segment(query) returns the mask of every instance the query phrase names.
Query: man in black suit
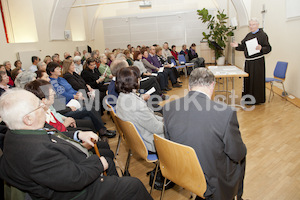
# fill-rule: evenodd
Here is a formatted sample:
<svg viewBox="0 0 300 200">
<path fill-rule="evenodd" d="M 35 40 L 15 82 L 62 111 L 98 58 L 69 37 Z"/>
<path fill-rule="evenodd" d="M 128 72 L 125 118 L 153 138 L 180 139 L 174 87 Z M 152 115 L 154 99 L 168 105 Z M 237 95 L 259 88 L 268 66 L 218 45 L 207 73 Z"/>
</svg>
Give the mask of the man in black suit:
<svg viewBox="0 0 300 200">
<path fill-rule="evenodd" d="M 132 177 L 100 176 L 106 170 L 108 175 L 117 174 L 110 160 L 96 155 L 92 155 L 76 140 L 94 146 L 93 141 L 98 141 L 98 136 L 90 132 L 82 134 L 80 132 L 72 136 L 73 140 L 58 132 L 48 132 L 43 129 L 46 117 L 42 102 L 33 94 L 27 91 L 20 89 L 12 89 L 1 96 L 0 101 L 0 115 L 10 130 L 6 133 L 5 137 L 3 154 L 0 159 L 0 177 L 5 180 L 8 184 L 28 193 L 36 199 L 53 199 L 57 200 L 68 199 L 88 200 L 111 199 L 152 199 L 142 183 L 137 179 Z"/>
<path fill-rule="evenodd" d="M 242 140 L 237 119 L 236 111 L 224 104 L 217 103 L 211 100 L 215 82 L 214 75 L 208 69 L 202 68 L 198 68 L 192 71 L 189 80 L 189 93 L 184 97 L 171 102 L 165 105 L 163 109 L 166 137 L 175 142 L 193 147 L 194 148 L 206 178 L 207 184 L 207 190 L 204 195 L 206 199 L 223 200 L 232 200 L 237 194 L 238 200 L 242 199 L 243 187 L 243 182 L 245 170 L 245 165 L 246 147 Z"/>
</svg>

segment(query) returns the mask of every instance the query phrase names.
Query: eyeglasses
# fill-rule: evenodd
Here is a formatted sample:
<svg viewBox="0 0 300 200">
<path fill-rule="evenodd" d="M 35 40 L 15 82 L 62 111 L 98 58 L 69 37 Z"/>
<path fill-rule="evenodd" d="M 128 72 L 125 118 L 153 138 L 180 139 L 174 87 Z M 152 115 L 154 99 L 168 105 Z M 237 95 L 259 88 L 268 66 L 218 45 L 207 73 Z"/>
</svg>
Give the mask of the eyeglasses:
<svg viewBox="0 0 300 200">
<path fill-rule="evenodd" d="M 35 109 L 31 111 L 25 115 L 24 114 L 24 118 L 25 116 L 30 114 L 36 111 L 41 108 L 45 109 L 43 108 L 45 108 L 45 104 L 41 101 L 39 101 L 39 106 Z"/>
</svg>

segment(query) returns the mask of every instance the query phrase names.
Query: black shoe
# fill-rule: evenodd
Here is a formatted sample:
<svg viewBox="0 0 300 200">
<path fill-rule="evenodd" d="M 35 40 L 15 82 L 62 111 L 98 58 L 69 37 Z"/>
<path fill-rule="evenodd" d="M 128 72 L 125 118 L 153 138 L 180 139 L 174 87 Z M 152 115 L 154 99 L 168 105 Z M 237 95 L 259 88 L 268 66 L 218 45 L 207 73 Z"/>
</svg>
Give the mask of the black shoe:
<svg viewBox="0 0 300 200">
<path fill-rule="evenodd" d="M 172 90 L 172 88 L 166 87 L 166 91 L 168 91 Z"/>
<path fill-rule="evenodd" d="M 181 81 L 177 81 L 177 83 L 184 83 Z"/>
<path fill-rule="evenodd" d="M 167 93 L 166 90 L 162 90 L 161 92 L 162 94 L 166 94 Z"/>
<path fill-rule="evenodd" d="M 172 85 L 174 89 L 175 88 L 179 88 L 183 86 L 177 83 Z"/>
<path fill-rule="evenodd" d="M 161 95 L 161 97 L 164 101 L 165 100 L 169 99 L 169 96 L 167 95 Z"/>
<path fill-rule="evenodd" d="M 108 130 L 105 131 L 105 132 L 101 134 L 101 136 L 105 136 L 109 138 L 112 138 L 116 136 L 116 131 Z"/>
</svg>

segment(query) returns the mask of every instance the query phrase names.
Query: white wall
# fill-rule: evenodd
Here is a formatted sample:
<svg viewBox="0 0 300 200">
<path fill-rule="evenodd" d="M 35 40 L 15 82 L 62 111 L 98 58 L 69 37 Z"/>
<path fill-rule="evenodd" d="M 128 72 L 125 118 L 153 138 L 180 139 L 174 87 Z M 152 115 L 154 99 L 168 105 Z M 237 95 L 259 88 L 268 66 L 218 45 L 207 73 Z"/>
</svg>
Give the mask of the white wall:
<svg viewBox="0 0 300 200">
<path fill-rule="evenodd" d="M 277 61 L 285 61 L 289 63 L 286 78 L 285 84 L 287 92 L 294 95 L 300 99 L 300 82 L 299 49 L 300 43 L 299 39 L 300 27 L 300 19 L 291 21 L 286 21 L 285 5 L 285 1 L 252 0 L 252 6 L 251 13 L 250 17 L 257 17 L 262 20 L 261 10 L 264 3 L 267 11 L 265 19 L 265 31 L 269 37 L 269 41 L 272 47 L 272 51 L 267 55 L 265 56 L 266 60 L 266 76 L 272 77 L 275 66 Z M 238 29 L 235 33 L 236 41 L 241 41 L 249 31 L 247 27 Z M 243 52 L 236 52 L 236 65 L 243 67 L 244 63 L 244 57 Z"/>
<path fill-rule="evenodd" d="M 10 61 L 12 64 L 17 58 L 16 53 L 20 51 L 28 51 L 41 50 L 41 60 L 47 55 L 53 55 L 54 53 L 58 53 L 62 56 L 65 51 L 69 51 L 72 55 L 77 46 L 91 45 L 92 42 L 84 41 L 80 42 L 66 41 L 49 41 L 49 23 L 53 5 L 54 0 L 40 1 L 42 0 L 32 0 L 33 7 L 37 29 L 38 37 L 38 42 L 28 43 L 11 43 L 7 44 L 4 31 L 2 19 L 0 21 L 0 63 L 6 60 Z M 70 28 L 70 25 L 67 25 L 66 28 Z M 24 68 L 29 67 L 27 66 L 23 66 Z"/>
</svg>

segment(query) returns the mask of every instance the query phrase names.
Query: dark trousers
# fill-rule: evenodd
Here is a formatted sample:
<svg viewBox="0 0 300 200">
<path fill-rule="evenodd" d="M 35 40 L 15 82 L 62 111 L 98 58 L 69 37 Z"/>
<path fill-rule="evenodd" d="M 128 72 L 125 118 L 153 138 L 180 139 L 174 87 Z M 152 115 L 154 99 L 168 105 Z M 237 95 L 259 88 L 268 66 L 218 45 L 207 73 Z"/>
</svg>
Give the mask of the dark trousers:
<svg viewBox="0 0 300 200">
<path fill-rule="evenodd" d="M 144 93 L 151 89 L 153 87 L 157 90 L 152 94 L 161 95 L 162 93 L 161 88 L 155 77 L 149 77 L 149 79 L 145 80 L 140 82 L 140 89 L 142 89 L 145 91 L 140 93 Z"/>
<path fill-rule="evenodd" d="M 176 85 L 177 79 L 172 69 L 173 68 L 164 68 L 164 72 L 167 73 L 168 76 L 173 86 L 175 83 Z"/>
<path fill-rule="evenodd" d="M 99 113 L 93 109 L 91 111 L 87 111 L 84 107 L 82 110 L 78 110 L 69 112 L 65 114 L 65 116 L 74 118 L 75 119 L 87 119 L 92 121 L 94 128 L 91 130 L 95 130 L 96 133 L 102 129 L 106 129 Z"/>
<path fill-rule="evenodd" d="M 168 85 L 168 74 L 164 72 L 159 72 L 157 78 L 158 76 L 160 87 L 163 91 L 164 88 L 165 90 Z"/>
</svg>

